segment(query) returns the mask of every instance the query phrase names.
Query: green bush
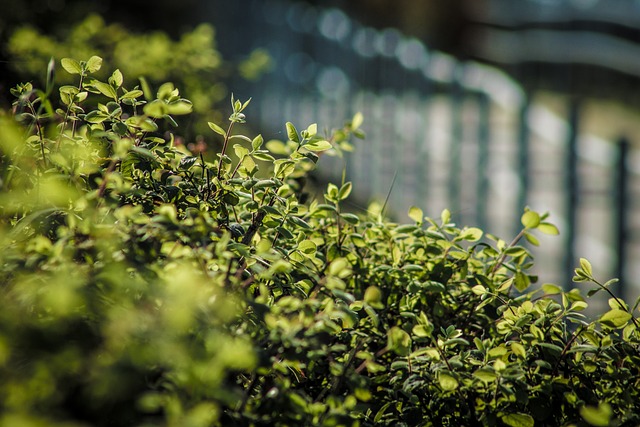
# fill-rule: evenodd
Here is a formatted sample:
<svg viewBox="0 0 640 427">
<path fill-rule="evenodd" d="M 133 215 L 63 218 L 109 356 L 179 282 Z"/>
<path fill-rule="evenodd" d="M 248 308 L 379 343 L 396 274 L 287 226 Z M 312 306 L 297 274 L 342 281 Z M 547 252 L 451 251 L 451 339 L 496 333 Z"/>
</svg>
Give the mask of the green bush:
<svg viewBox="0 0 640 427">
<path fill-rule="evenodd" d="M 93 56 L 88 61 L 62 60 L 62 67 L 76 78 L 74 86 L 61 86 L 58 98 L 25 84 L 14 87 L 16 119 L 0 115 L 0 283 L 0 426 L 124 426 L 463 425 L 638 425 L 640 421 L 640 335 L 635 310 L 612 295 L 608 283 L 598 283 L 587 260 L 576 269 L 575 281 L 595 283 L 597 291 L 610 293 L 610 310 L 590 321 L 581 312 L 588 306 L 578 290 L 565 291 L 550 283 L 529 291 L 531 258 L 521 239 L 537 244 L 533 231 L 557 234 L 545 216 L 528 209 L 522 216 L 522 232 L 510 243 L 472 227 L 456 227 L 446 210 L 437 221 L 426 217 L 418 207 L 408 211 L 412 224 L 395 224 L 383 218 L 380 207 L 373 204 L 365 216 L 344 211 L 342 204 L 352 191 L 352 183 L 329 184 L 322 199 L 303 203 L 302 180 L 323 153 L 338 154 L 350 148 L 351 136 L 361 136 L 359 114 L 331 135 L 321 135 L 313 124 L 300 131 L 286 123 L 287 141 L 266 141 L 233 132 L 244 120 L 249 101 L 232 100 L 228 126 L 208 123 L 223 148 L 212 163 L 176 144 L 174 134 L 158 132 L 159 123 L 190 112 L 192 104 L 166 83 L 148 100 L 141 89 L 127 85 L 119 70 L 100 80 L 91 77 L 101 69 L 102 59 Z"/>
<path fill-rule="evenodd" d="M 229 94 L 225 83 L 236 70 L 244 79 L 254 80 L 270 68 L 270 57 L 263 49 L 257 49 L 237 64 L 223 59 L 216 45 L 215 30 L 210 24 L 200 24 L 191 31 L 183 33 L 177 40 L 173 40 L 166 32 L 160 31 L 137 33 L 118 23 L 106 23 L 98 14 L 91 14 L 84 19 L 70 26 L 65 33 L 56 37 L 29 25 L 20 26 L 13 31 L 7 41 L 6 48 L 10 67 L 25 81 L 40 81 L 44 76 L 43 71 L 52 57 L 88 58 L 95 53 L 130 78 L 142 78 L 152 84 L 172 81 L 188 94 L 198 118 L 205 117 L 220 121 L 224 118 L 219 110 L 220 104 Z M 196 134 L 206 132 L 206 120 L 197 120 L 191 124 Z M 62 75 L 57 79 L 63 84 L 71 84 L 74 76 Z M 104 70 L 96 70 L 96 77 L 106 80 L 108 76 Z"/>
</svg>

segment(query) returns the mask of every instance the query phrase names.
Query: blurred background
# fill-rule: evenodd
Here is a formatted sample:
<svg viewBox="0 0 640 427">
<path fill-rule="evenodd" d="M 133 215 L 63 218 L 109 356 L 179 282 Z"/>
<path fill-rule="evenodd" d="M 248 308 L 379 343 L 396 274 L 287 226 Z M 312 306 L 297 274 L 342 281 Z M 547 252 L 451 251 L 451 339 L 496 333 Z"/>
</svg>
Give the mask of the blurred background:
<svg viewBox="0 0 640 427">
<path fill-rule="evenodd" d="M 519 217 L 525 206 L 551 213 L 549 220 L 560 227 L 561 236 L 540 236 L 541 246 L 534 249 L 540 283 L 553 282 L 568 288 L 579 257 L 589 258 L 602 281 L 614 276 L 622 280 L 614 289 L 632 303 L 640 293 L 640 219 L 637 197 L 640 193 L 640 0 L 400 0 L 191 0 L 171 1 L 25 0 L 4 5 L 0 23 L 0 104 L 10 105 L 8 89 L 22 80 L 44 81 L 48 58 L 103 56 L 107 69 L 120 68 L 132 87 L 140 74 L 156 84 L 172 80 L 193 103 L 196 113 L 181 131 L 191 148 L 215 150 L 205 121 L 224 121 L 230 92 L 240 99 L 254 98 L 247 114 L 252 125 L 268 139 L 283 139 L 284 122 L 291 121 L 300 128 L 317 121 L 320 129 L 338 127 L 360 110 L 364 115 L 365 140 L 356 142 L 354 151 L 343 158 L 323 158 L 315 178 L 319 183 L 346 179 L 354 182 L 353 211 L 365 210 L 370 200 L 387 201 L 387 214 L 404 223 L 409 206 L 416 205 L 435 218 L 447 207 L 459 225 L 478 226 L 509 241 L 519 230 Z"/>
</svg>

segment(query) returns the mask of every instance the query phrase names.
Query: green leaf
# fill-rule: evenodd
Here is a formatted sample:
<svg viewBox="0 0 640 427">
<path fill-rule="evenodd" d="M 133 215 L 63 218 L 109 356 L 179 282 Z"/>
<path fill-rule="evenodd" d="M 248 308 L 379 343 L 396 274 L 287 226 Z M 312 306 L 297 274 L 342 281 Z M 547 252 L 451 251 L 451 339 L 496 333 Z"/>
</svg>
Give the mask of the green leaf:
<svg viewBox="0 0 640 427">
<path fill-rule="evenodd" d="M 208 126 L 215 132 L 220 135 L 224 137 L 226 137 L 226 132 L 223 128 L 216 124 L 212 122 L 208 122 Z"/>
<path fill-rule="evenodd" d="M 462 230 L 462 231 L 458 237 L 460 239 L 466 240 L 468 241 L 475 242 L 481 239 L 483 235 L 483 231 L 481 229 L 474 227 L 470 227 Z"/>
<path fill-rule="evenodd" d="M 570 307 L 571 312 L 572 311 L 581 311 L 587 308 L 588 308 L 588 304 L 584 301 L 574 301 Z"/>
<path fill-rule="evenodd" d="M 317 124 L 314 123 L 314 124 L 309 125 L 307 129 L 306 130 L 308 137 L 311 137 L 316 135 L 317 133 Z"/>
<path fill-rule="evenodd" d="M 298 248 L 299 251 L 308 256 L 314 255 L 317 249 L 316 245 L 313 241 L 309 240 L 303 240 L 303 241 L 299 243 Z"/>
<path fill-rule="evenodd" d="M 487 292 L 486 288 L 483 285 L 479 284 L 472 287 L 471 290 L 474 294 L 479 296 L 483 295 Z"/>
<path fill-rule="evenodd" d="M 312 229 L 312 228 L 307 222 L 300 218 L 295 216 L 291 216 L 287 218 L 289 222 L 290 222 L 299 227 L 300 227 L 304 228 L 308 230 Z"/>
<path fill-rule="evenodd" d="M 295 164 L 293 161 L 286 159 L 279 159 L 274 162 L 274 176 L 281 179 L 286 179 L 289 175 L 295 171 Z"/>
<path fill-rule="evenodd" d="M 292 142 L 300 143 L 300 141 L 297 129 L 295 127 L 291 122 L 287 122 L 285 126 L 286 126 L 287 135 L 289 140 L 294 141 Z"/>
<path fill-rule="evenodd" d="M 193 109 L 192 103 L 185 100 L 181 100 L 176 102 L 173 102 L 167 105 L 168 109 L 168 114 L 177 115 L 183 115 L 190 114 Z"/>
<path fill-rule="evenodd" d="M 123 76 L 119 69 L 116 69 L 112 74 L 112 75 L 109 79 L 109 83 L 115 87 L 118 88 L 123 85 Z"/>
<path fill-rule="evenodd" d="M 106 96 L 115 100 L 119 99 L 118 98 L 116 91 L 112 86 L 106 83 L 98 81 L 93 81 L 91 85 L 101 93 Z"/>
<path fill-rule="evenodd" d="M 198 158 L 194 156 L 184 156 L 180 161 L 179 165 L 179 169 L 183 170 L 187 170 L 191 167 L 197 162 Z"/>
<path fill-rule="evenodd" d="M 444 209 L 441 213 L 440 220 L 441 218 L 442 225 L 448 224 L 450 222 L 451 218 L 451 214 L 449 210 L 448 209 Z"/>
<path fill-rule="evenodd" d="M 236 155 L 238 159 L 241 159 L 249 153 L 249 150 L 241 145 L 242 144 L 234 144 L 233 148 Z"/>
<path fill-rule="evenodd" d="M 122 99 L 135 99 L 140 97 L 144 94 L 143 93 L 142 91 L 138 89 L 134 89 L 134 90 L 129 91 L 122 95 L 121 98 Z"/>
<path fill-rule="evenodd" d="M 82 68 L 79 62 L 74 59 L 70 58 L 63 58 L 61 61 L 61 66 L 70 74 L 81 74 L 82 72 Z"/>
<path fill-rule="evenodd" d="M 341 215 L 340 213 L 340 217 L 350 224 L 354 225 L 358 224 L 359 220 L 359 218 L 357 215 L 350 213 L 342 213 Z"/>
<path fill-rule="evenodd" d="M 53 56 L 51 56 L 49 62 L 48 61 L 46 80 L 46 90 L 47 94 L 51 93 L 51 92 L 53 88 L 55 77 L 55 60 Z"/>
<path fill-rule="evenodd" d="M 85 120 L 90 123 L 100 123 L 108 119 L 108 115 L 97 110 L 92 110 L 94 111 L 90 111 L 85 117 Z"/>
<path fill-rule="evenodd" d="M 94 73 L 100 70 L 100 69 L 102 65 L 102 58 L 97 56 L 93 56 L 87 61 L 86 66 L 86 70 L 90 73 Z"/>
<path fill-rule="evenodd" d="M 353 130 L 357 129 L 362 125 L 363 121 L 363 115 L 361 112 L 357 112 L 354 116 L 351 123 L 351 127 Z"/>
<path fill-rule="evenodd" d="M 338 200 L 342 200 L 346 199 L 350 195 L 352 188 L 352 183 L 350 182 L 346 182 L 340 189 L 338 195 Z"/>
<path fill-rule="evenodd" d="M 524 213 L 521 218 L 521 222 L 525 229 L 533 229 L 538 227 L 540 223 L 540 216 L 537 212 L 531 211 L 529 210 Z"/>
<path fill-rule="evenodd" d="M 501 420 L 507 425 L 513 427 L 534 427 L 534 419 L 528 414 L 515 413 L 513 414 L 508 414 L 501 417 Z"/>
<path fill-rule="evenodd" d="M 601 403 L 596 407 L 588 406 L 584 406 L 580 408 L 580 414 L 584 420 L 588 423 L 593 426 L 608 426 L 610 423 L 612 412 L 610 405 L 606 403 Z"/>
<path fill-rule="evenodd" d="M 318 152 L 325 151 L 331 148 L 333 148 L 332 147 L 331 143 L 325 140 L 319 140 L 315 141 L 312 141 L 302 146 L 306 149 L 310 151 Z"/>
<path fill-rule="evenodd" d="M 348 261 L 344 258 L 337 258 L 330 263 L 328 270 L 328 275 L 333 276 L 344 277 L 348 276 L 351 272 L 350 265 Z"/>
<path fill-rule="evenodd" d="M 630 310 L 629 309 L 628 305 L 624 301 L 617 298 L 609 298 L 608 300 L 608 304 L 611 309 L 620 309 L 626 311 Z"/>
<path fill-rule="evenodd" d="M 580 265 L 582 270 L 587 276 L 591 277 L 593 276 L 592 267 L 590 263 L 587 259 L 583 258 L 580 258 Z"/>
<path fill-rule="evenodd" d="M 624 326 L 631 319 L 632 315 L 626 311 L 619 309 L 614 309 L 607 312 L 600 317 L 600 322 L 608 326 L 615 328 L 619 328 Z"/>
<path fill-rule="evenodd" d="M 269 154 L 256 152 L 257 153 L 252 154 L 252 157 L 258 160 L 266 162 L 274 162 L 275 160 L 275 158 Z"/>
<path fill-rule="evenodd" d="M 495 381 L 497 379 L 498 375 L 493 370 L 486 368 L 480 368 L 473 373 L 473 376 L 485 383 L 491 383 Z"/>
<path fill-rule="evenodd" d="M 535 246 L 539 246 L 540 244 L 540 243 L 537 237 L 536 238 L 533 234 L 526 232 L 525 231 L 524 236 L 528 242 Z"/>
<path fill-rule="evenodd" d="M 448 374 L 442 373 L 441 372 L 438 376 L 438 381 L 440 385 L 441 388 L 445 391 L 453 391 L 457 389 L 459 384 L 457 380 L 452 376 Z"/>
<path fill-rule="evenodd" d="M 164 102 L 157 100 L 145 105 L 143 109 L 144 113 L 149 116 L 155 118 L 162 118 L 168 114 L 167 106 Z"/>
<path fill-rule="evenodd" d="M 549 235 L 559 235 L 559 231 L 557 227 L 554 225 L 550 223 L 546 222 L 541 222 L 537 228 L 539 230 L 543 233 Z"/>
<path fill-rule="evenodd" d="M 274 140 L 269 140 L 266 144 L 266 148 L 272 153 L 278 155 L 288 155 L 290 152 L 287 147 L 287 145 L 283 142 L 282 141 L 273 139 Z"/>
<path fill-rule="evenodd" d="M 143 76 L 140 76 L 139 78 L 144 96 L 147 101 L 151 101 L 153 99 L 153 95 L 150 86 L 147 81 Z"/>
<path fill-rule="evenodd" d="M 252 148 L 254 151 L 260 149 L 264 141 L 264 140 L 261 134 L 258 134 L 252 141 Z"/>
<path fill-rule="evenodd" d="M 381 422 L 383 417 L 384 417 L 385 413 L 390 406 L 396 402 L 390 401 L 383 405 L 379 411 L 376 414 L 374 418 L 374 423 L 377 424 Z"/>
<path fill-rule="evenodd" d="M 522 292 L 528 288 L 530 284 L 530 280 L 528 276 L 520 271 L 518 271 L 515 276 L 515 279 L 514 284 L 516 288 L 519 292 Z"/>
<path fill-rule="evenodd" d="M 239 111 L 242 111 L 247 108 L 247 107 L 250 103 L 252 99 L 253 98 L 249 98 L 248 100 L 243 103 Z"/>
<path fill-rule="evenodd" d="M 379 287 L 375 286 L 369 286 L 365 291 L 364 298 L 363 298 L 365 302 L 374 308 L 379 309 L 385 308 L 382 302 L 382 293 Z"/>
<path fill-rule="evenodd" d="M 388 349 L 393 351 L 397 354 L 401 356 L 405 356 L 409 354 L 411 350 L 411 338 L 409 334 L 402 329 L 396 326 L 394 326 L 388 331 L 387 336 L 387 345 Z"/>
<path fill-rule="evenodd" d="M 554 284 L 546 283 L 542 285 L 542 289 L 545 294 L 552 295 L 562 293 L 562 289 L 558 286 Z"/>
<path fill-rule="evenodd" d="M 410 218 L 415 222 L 419 224 L 422 223 L 424 216 L 423 210 L 417 207 L 413 206 L 409 208 L 408 214 L 409 218 Z"/>
<path fill-rule="evenodd" d="M 526 357 L 526 351 L 525 347 L 521 344 L 516 342 L 512 342 L 511 345 L 511 349 L 514 354 L 519 357 L 524 358 Z"/>
<path fill-rule="evenodd" d="M 423 325 L 419 324 L 421 325 L 415 325 L 412 329 L 412 333 L 416 336 L 420 338 L 429 337 L 432 335 L 433 329 L 432 331 L 433 328 L 428 325 Z"/>
</svg>

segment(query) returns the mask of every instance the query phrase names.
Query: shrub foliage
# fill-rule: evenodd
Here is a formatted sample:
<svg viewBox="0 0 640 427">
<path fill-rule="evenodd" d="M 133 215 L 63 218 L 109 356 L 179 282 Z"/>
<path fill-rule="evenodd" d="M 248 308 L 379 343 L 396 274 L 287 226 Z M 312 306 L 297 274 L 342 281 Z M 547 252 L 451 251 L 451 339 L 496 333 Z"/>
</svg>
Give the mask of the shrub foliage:
<svg viewBox="0 0 640 427">
<path fill-rule="evenodd" d="M 537 244 L 534 232 L 558 233 L 546 216 L 528 209 L 522 216 L 522 230 L 510 243 L 472 227 L 456 227 L 447 210 L 437 219 L 426 218 L 418 207 L 409 210 L 410 224 L 396 224 L 384 218 L 376 204 L 363 216 L 346 211 L 343 206 L 352 189 L 351 183 L 329 184 L 321 198 L 304 203 L 303 178 L 323 154 L 338 154 L 351 148 L 350 138 L 360 136 L 361 114 L 328 135 L 321 135 L 314 123 L 300 132 L 291 122 L 285 125 L 287 141 L 264 141 L 260 135 L 251 138 L 237 132 L 250 102 L 232 99 L 228 124 L 208 123 L 222 146 L 214 162 L 189 153 L 170 133 L 159 132 L 159 123 L 190 112 L 191 105 L 170 82 L 159 87 L 155 96 L 127 84 L 118 69 L 103 81 L 93 78 L 103 64 L 98 56 L 84 61 L 63 58 L 60 66 L 75 78 L 74 85 L 62 86 L 56 96 L 25 83 L 13 88 L 15 117 L 0 115 L 0 284 L 0 425 L 208 426 L 373 425 L 637 425 L 640 421 L 640 333 L 634 308 L 612 295 L 608 283 L 598 282 L 588 261 L 582 259 L 574 280 L 595 284 L 593 292 L 610 292 L 609 310 L 591 320 L 581 313 L 588 307 L 580 292 L 546 284 L 531 290 L 531 256 L 521 239 Z"/>
</svg>

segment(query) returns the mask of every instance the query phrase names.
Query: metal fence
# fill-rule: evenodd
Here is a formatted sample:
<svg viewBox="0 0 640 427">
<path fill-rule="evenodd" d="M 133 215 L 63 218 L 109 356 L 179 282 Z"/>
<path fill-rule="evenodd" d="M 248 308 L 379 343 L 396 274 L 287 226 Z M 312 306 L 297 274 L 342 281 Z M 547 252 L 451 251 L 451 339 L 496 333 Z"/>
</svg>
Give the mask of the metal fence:
<svg viewBox="0 0 640 427">
<path fill-rule="evenodd" d="M 559 225 L 561 236 L 541 239 L 541 249 L 533 249 L 541 282 L 551 281 L 568 287 L 578 257 L 589 257 L 599 275 L 621 277 L 618 292 L 630 299 L 640 294 L 640 265 L 632 261 L 640 255 L 640 246 L 636 238 L 638 206 L 634 201 L 639 189 L 638 149 L 624 138 L 609 142 L 580 132 L 580 99 L 569 101 L 564 117 L 557 115 L 500 70 L 474 62 L 461 62 L 446 54 L 428 49 L 424 44 L 393 29 L 377 30 L 359 24 L 337 9 L 322 9 L 305 3 L 280 0 L 249 0 L 241 2 L 211 3 L 211 15 L 218 30 L 221 51 L 228 57 L 260 47 L 267 49 L 274 60 L 274 70 L 254 86 L 242 82 L 231 88 L 239 97 L 253 96 L 251 115 L 258 116 L 265 138 L 283 138 L 284 123 L 289 120 L 302 127 L 316 121 L 320 128 L 337 126 L 360 110 L 364 115 L 367 140 L 356 143 L 356 150 L 344 160 L 322 158 L 319 174 L 330 180 L 340 180 L 346 165 L 347 180 L 352 180 L 359 200 L 389 197 L 390 213 L 403 221 L 410 205 L 420 206 L 429 216 L 438 216 L 443 207 L 451 210 L 457 223 L 477 226 L 507 239 L 518 231 L 520 214 L 525 206 L 551 213 L 551 221 Z"/>
</svg>

